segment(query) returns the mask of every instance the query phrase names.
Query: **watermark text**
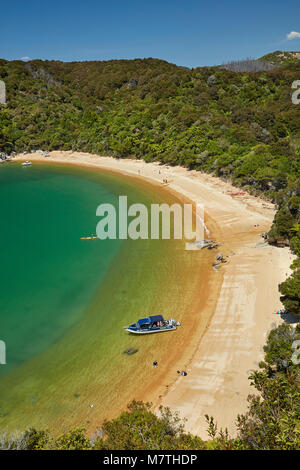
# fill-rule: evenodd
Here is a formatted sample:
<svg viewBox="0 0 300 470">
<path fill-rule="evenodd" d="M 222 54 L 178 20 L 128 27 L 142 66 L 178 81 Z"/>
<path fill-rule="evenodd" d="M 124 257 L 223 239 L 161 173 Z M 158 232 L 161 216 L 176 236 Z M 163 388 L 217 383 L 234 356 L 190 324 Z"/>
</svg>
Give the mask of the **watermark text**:
<svg viewBox="0 0 300 470">
<path fill-rule="evenodd" d="M 100 204 L 97 208 L 96 215 L 101 218 L 97 225 L 96 230 L 97 236 L 100 240 L 113 239 L 130 239 L 134 240 L 141 239 L 145 240 L 150 239 L 156 240 L 161 239 L 168 240 L 173 239 L 198 240 L 203 240 L 205 236 L 205 231 L 208 236 L 209 232 L 204 221 L 204 208 L 203 204 L 196 203 L 194 212 L 192 204 L 175 204 L 169 205 L 165 203 L 159 204 L 151 204 L 150 213 L 147 206 L 140 203 L 136 203 L 128 206 L 127 196 L 119 196 L 118 207 L 116 208 L 113 204 L 107 203 Z"/>
<path fill-rule="evenodd" d="M 5 81 L 0 80 L 0 105 L 6 105 L 6 86 L 4 82 Z"/>
<path fill-rule="evenodd" d="M 292 95 L 292 100 L 293 104 L 297 105 L 300 104 L 300 80 L 295 80 L 292 84 L 292 89 L 293 89 L 297 90 L 293 92 Z"/>
<path fill-rule="evenodd" d="M 4 341 L 2 340 L 0 340 L 0 365 L 5 365 L 6 363 L 6 345 Z"/>
</svg>

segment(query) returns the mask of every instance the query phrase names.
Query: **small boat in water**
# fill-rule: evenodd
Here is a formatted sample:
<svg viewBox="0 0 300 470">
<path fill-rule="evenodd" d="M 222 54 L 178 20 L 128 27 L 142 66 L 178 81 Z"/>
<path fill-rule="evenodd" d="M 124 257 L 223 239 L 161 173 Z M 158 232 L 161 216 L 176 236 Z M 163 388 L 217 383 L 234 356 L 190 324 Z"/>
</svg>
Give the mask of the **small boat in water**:
<svg viewBox="0 0 300 470">
<path fill-rule="evenodd" d="M 96 240 L 99 238 L 96 236 L 89 236 L 87 237 L 82 237 L 79 239 L 84 240 Z"/>
<path fill-rule="evenodd" d="M 177 329 L 177 326 L 180 326 L 180 323 L 175 321 L 174 319 L 166 320 L 160 315 L 153 316 L 149 316 L 148 318 L 139 319 L 136 323 L 132 324 L 127 327 L 123 327 L 129 332 L 135 334 L 145 334 L 162 332 L 169 331 L 173 331 Z"/>
<path fill-rule="evenodd" d="M 26 161 L 21 164 L 23 166 L 28 166 L 32 165 L 32 162 L 30 161 Z"/>
</svg>

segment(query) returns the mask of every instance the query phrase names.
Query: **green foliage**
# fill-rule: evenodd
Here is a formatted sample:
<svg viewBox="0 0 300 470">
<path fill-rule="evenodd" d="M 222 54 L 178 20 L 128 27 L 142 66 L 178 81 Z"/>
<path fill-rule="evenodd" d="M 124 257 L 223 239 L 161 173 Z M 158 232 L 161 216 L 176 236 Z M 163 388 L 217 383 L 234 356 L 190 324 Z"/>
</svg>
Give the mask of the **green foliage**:
<svg viewBox="0 0 300 470">
<path fill-rule="evenodd" d="M 208 426 L 207 430 L 208 434 L 211 439 L 207 444 L 207 450 L 234 450 L 238 449 L 239 443 L 237 439 L 231 439 L 228 432 L 227 427 L 224 431 L 223 429 L 218 430 L 218 427 L 213 417 L 211 416 L 205 415 L 206 421 Z"/>
<path fill-rule="evenodd" d="M 87 450 L 91 449 L 91 443 L 89 439 L 84 432 L 85 431 L 83 427 L 77 427 L 68 432 L 61 435 L 56 439 L 52 447 L 57 450 Z"/>
<path fill-rule="evenodd" d="M 284 282 L 279 285 L 279 289 L 281 294 L 282 294 L 281 299 L 287 310 L 296 315 L 300 316 L 300 270 L 298 266 L 294 271 L 292 275 Z"/>
<path fill-rule="evenodd" d="M 106 450 L 139 450 L 144 449 L 151 450 L 202 449 L 205 447 L 203 441 L 198 437 L 185 433 L 183 424 L 176 414 L 172 414 L 168 408 L 160 407 L 160 416 L 155 415 L 150 409 L 152 405 L 134 401 L 128 407 L 128 411 L 121 414 L 120 417 L 114 420 L 104 422 L 101 429 L 102 437 L 97 439 L 95 445 L 95 449 Z"/>
<path fill-rule="evenodd" d="M 286 65 L 295 64 L 297 65 L 300 61 L 300 57 L 299 52 L 285 51 L 275 51 L 277 52 L 270 53 L 262 57 L 261 60 L 263 60 L 272 64 L 277 65 Z"/>
<path fill-rule="evenodd" d="M 293 340 L 300 338 L 300 330 L 288 325 L 281 325 L 270 332 L 265 349 L 265 362 L 260 364 L 261 370 L 253 372 L 250 377 L 259 395 L 250 395 L 248 399 L 249 405 L 247 414 L 238 417 L 237 422 L 239 444 L 240 448 L 260 450 L 295 450 L 300 448 L 300 366 L 291 362 Z"/>
<path fill-rule="evenodd" d="M 273 225 L 273 230 L 280 230 L 280 233 L 285 233 L 290 240 L 291 247 L 298 258 L 292 265 L 293 273 L 288 279 L 279 285 L 279 290 L 282 295 L 281 299 L 286 309 L 295 315 L 300 316 L 300 263 L 299 259 L 300 255 L 300 235 L 299 224 L 293 224 L 295 220 L 299 221 L 299 196 L 292 196 L 289 201 L 290 207 L 290 212 L 281 215 L 281 213 L 284 209 L 278 211 L 275 217 L 275 223 L 277 218 L 279 218 L 279 223 Z M 291 212 L 296 205 L 296 214 L 293 219 Z"/>
<path fill-rule="evenodd" d="M 284 369 L 291 364 L 291 358 L 293 350 L 291 346 L 293 342 L 297 336 L 295 329 L 286 324 L 282 324 L 270 332 L 267 343 L 264 347 L 265 357 L 265 362 L 270 366 L 276 365 L 278 370 Z"/>
<path fill-rule="evenodd" d="M 48 444 L 49 440 L 49 435 L 47 431 L 37 431 L 36 429 L 30 428 L 29 430 L 25 431 L 23 435 L 24 447 L 28 450 L 38 450 L 46 448 Z"/>
</svg>

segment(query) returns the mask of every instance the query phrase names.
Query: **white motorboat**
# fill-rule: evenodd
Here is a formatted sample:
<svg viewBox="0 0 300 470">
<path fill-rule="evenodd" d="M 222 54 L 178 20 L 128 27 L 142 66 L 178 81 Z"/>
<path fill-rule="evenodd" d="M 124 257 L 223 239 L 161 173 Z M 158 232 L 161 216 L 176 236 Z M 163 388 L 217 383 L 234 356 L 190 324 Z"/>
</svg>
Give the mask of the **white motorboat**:
<svg viewBox="0 0 300 470">
<path fill-rule="evenodd" d="M 180 323 L 175 321 L 174 319 L 169 320 L 165 320 L 161 315 L 154 315 L 156 316 L 151 316 L 139 320 L 135 323 L 123 328 L 127 331 L 134 334 L 148 334 L 161 332 L 172 331 L 176 330 Z"/>
</svg>

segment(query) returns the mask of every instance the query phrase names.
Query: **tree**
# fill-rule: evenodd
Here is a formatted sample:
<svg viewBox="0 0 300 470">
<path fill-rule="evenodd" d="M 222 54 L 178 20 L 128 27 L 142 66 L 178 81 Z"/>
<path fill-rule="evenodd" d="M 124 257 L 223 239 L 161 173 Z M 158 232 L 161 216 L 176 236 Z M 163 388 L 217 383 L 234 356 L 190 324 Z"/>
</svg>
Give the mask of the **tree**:
<svg viewBox="0 0 300 470">
<path fill-rule="evenodd" d="M 57 450 L 87 450 L 91 449 L 91 443 L 89 439 L 85 434 L 85 430 L 84 427 L 76 427 L 70 431 L 61 435 L 57 438 L 53 444 L 53 448 Z"/>
<path fill-rule="evenodd" d="M 202 449 L 205 447 L 203 441 L 199 438 L 184 432 L 184 428 L 183 424 L 176 414 L 172 414 L 169 408 L 160 407 L 160 415 L 158 416 L 151 411 L 151 404 L 133 401 L 128 407 L 128 411 L 121 413 L 120 417 L 111 421 L 107 421 L 102 425 L 101 430 L 102 437 L 98 437 L 95 444 L 95 449 L 116 450 L 141 450 L 139 449 L 154 450 L 197 449 Z"/>
<path fill-rule="evenodd" d="M 300 316 L 300 270 L 298 266 L 294 271 L 292 275 L 285 281 L 279 285 L 279 290 L 282 295 L 280 299 L 288 311 L 296 315 Z"/>
</svg>

